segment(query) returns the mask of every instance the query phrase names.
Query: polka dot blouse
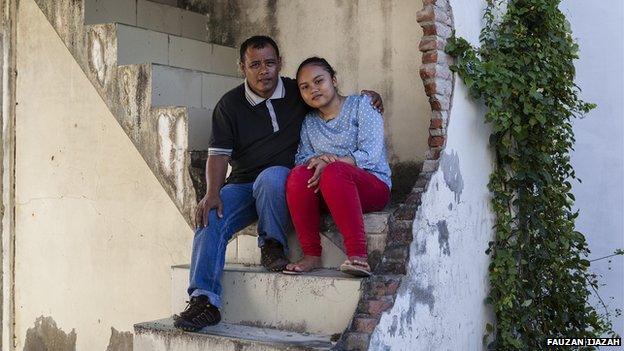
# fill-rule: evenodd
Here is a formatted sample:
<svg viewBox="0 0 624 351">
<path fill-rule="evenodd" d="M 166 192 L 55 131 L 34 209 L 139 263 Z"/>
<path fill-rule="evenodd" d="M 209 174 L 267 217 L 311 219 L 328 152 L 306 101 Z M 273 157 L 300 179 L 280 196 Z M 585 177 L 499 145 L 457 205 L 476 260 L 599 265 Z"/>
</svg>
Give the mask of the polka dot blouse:
<svg viewBox="0 0 624 351">
<path fill-rule="evenodd" d="M 371 173 L 391 187 L 390 170 L 387 160 L 384 136 L 384 123 L 381 114 L 375 110 L 371 103 L 370 97 L 363 95 L 351 95 L 346 97 L 338 116 L 326 122 L 319 115 L 317 111 L 312 111 L 307 114 L 301 130 L 301 141 L 295 159 L 297 165 L 306 163 L 312 157 L 325 153 L 335 154 L 340 157 L 349 156 L 355 160 L 357 166 Z"/>
</svg>

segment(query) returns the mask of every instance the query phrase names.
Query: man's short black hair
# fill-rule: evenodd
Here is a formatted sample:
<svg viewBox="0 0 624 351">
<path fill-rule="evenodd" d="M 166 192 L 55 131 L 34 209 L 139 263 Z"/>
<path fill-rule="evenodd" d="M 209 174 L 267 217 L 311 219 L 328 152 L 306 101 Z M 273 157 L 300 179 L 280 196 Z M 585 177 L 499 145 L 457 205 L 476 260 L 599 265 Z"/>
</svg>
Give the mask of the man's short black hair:
<svg viewBox="0 0 624 351">
<path fill-rule="evenodd" d="M 244 61 L 244 57 L 245 53 L 249 47 L 256 49 L 262 48 L 270 44 L 274 49 L 278 58 L 280 57 L 279 50 L 277 45 L 275 41 L 271 38 L 267 36 L 252 36 L 244 41 L 241 45 L 240 50 L 240 62 L 243 63 Z"/>
</svg>

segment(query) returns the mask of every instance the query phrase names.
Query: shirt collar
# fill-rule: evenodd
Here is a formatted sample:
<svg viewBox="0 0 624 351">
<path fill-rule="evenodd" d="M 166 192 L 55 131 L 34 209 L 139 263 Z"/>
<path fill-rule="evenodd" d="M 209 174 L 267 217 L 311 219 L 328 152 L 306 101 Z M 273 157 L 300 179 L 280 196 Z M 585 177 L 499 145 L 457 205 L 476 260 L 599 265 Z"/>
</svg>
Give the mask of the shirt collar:
<svg viewBox="0 0 624 351">
<path fill-rule="evenodd" d="M 259 96 L 252 91 L 249 86 L 246 79 L 245 80 L 244 84 L 245 88 L 245 95 L 247 100 L 252 106 L 256 106 L 258 104 L 267 100 L 267 99 Z M 279 77 L 276 89 L 272 95 L 268 100 L 276 99 L 280 99 L 285 97 L 285 91 L 283 82 L 281 77 Z"/>
</svg>

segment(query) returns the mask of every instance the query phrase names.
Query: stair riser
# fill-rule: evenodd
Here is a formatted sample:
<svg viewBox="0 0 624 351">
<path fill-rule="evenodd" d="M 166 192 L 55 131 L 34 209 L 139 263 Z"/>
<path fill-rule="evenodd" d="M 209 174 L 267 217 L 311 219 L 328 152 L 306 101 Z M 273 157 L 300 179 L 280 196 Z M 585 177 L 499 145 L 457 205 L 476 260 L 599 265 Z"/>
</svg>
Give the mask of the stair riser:
<svg viewBox="0 0 624 351">
<path fill-rule="evenodd" d="M 240 232 L 228 245 L 226 256 L 226 263 L 235 263 L 256 265 L 260 265 L 260 250 L 257 245 L 256 226 L 252 225 Z M 321 244 L 323 248 L 322 255 L 323 267 L 332 268 L 339 267 L 344 261 L 346 257 L 342 241 L 342 236 L 337 229 L 328 216 L 323 218 Z M 364 224 L 367 237 L 367 247 L 370 258 L 378 257 L 385 248 L 388 225 L 389 214 L 386 212 L 370 213 L 364 215 Z M 290 250 L 289 255 L 289 259 L 293 261 L 297 260 L 303 256 L 295 232 L 290 232 L 288 239 Z"/>
<path fill-rule="evenodd" d="M 208 37 L 208 16 L 175 7 L 176 0 L 171 1 L 121 0 L 84 0 L 84 18 L 85 24 L 119 23 L 146 28 L 152 30 L 198 40 L 207 41 Z"/>
<path fill-rule="evenodd" d="M 305 350 L 310 350 L 305 347 L 288 347 L 262 344 L 257 342 L 214 337 L 216 338 L 205 337 L 201 338 L 194 338 L 185 334 L 180 334 L 176 337 L 171 337 L 168 335 L 162 335 L 157 333 L 134 334 L 133 347 L 133 351 L 282 351 L 286 350 L 290 351 Z"/>
<path fill-rule="evenodd" d="M 261 252 L 257 242 L 257 236 L 247 235 L 241 234 L 229 243 L 226 252 L 226 263 L 236 263 L 250 265 L 261 265 Z M 321 244 L 323 248 L 322 256 L 323 267 L 328 268 L 336 268 L 340 266 L 346 258 L 344 252 L 325 236 L 321 236 Z M 294 232 L 291 232 L 288 238 L 289 248 L 289 253 L 288 257 L 291 262 L 299 260 L 303 255 L 296 236 Z M 252 232 L 248 228 L 245 233 Z"/>
<path fill-rule="evenodd" d="M 239 75 L 237 64 L 238 58 L 238 51 L 234 48 L 227 47 L 153 31 L 121 24 L 117 24 L 117 60 L 120 65 L 147 63 L 157 63 L 182 68 L 231 76 Z"/>
<path fill-rule="evenodd" d="M 197 108 L 213 109 L 223 94 L 244 82 L 239 78 L 212 74 L 160 65 L 152 65 L 152 88 L 151 92 L 152 96 L 151 101 L 152 106 L 185 106 Z M 206 140 L 210 137 L 206 135 Z"/>
<path fill-rule="evenodd" d="M 360 280 L 329 277 L 299 276 L 288 276 L 281 274 L 274 274 L 225 270 L 222 280 L 222 315 L 225 322 L 283 329 L 298 332 L 309 332 L 323 334 L 341 333 L 346 327 L 356 308 L 360 293 Z M 172 313 L 179 313 L 185 306 L 188 299 L 187 291 L 189 270 L 184 268 L 174 268 L 172 272 Z"/>
</svg>

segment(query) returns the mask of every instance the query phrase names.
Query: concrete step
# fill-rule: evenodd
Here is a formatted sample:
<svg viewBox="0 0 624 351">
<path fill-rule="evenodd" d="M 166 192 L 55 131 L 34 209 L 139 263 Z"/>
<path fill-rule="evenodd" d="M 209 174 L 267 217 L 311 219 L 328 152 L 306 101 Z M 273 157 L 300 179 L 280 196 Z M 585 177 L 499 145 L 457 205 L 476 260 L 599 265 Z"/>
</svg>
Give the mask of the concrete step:
<svg viewBox="0 0 624 351">
<path fill-rule="evenodd" d="M 291 351 L 306 350 L 330 350 L 334 344 L 329 336 L 305 333 L 297 333 L 272 329 L 225 323 L 223 322 L 215 326 L 208 327 L 196 333 L 183 332 L 174 328 L 172 318 L 149 322 L 141 323 L 134 325 L 134 332 L 133 351 L 198 351 L 202 350 L 219 351 L 268 351 L 287 350 Z"/>
<path fill-rule="evenodd" d="M 140 0 L 84 0 L 84 24 L 121 23 L 187 38 L 204 41 L 208 41 L 208 16 L 176 7 L 177 0 L 158 0 L 154 1 Z"/>
<path fill-rule="evenodd" d="M 306 332 L 330 335 L 343 332 L 354 313 L 359 299 L 361 280 L 331 269 L 318 270 L 305 275 L 295 276 L 269 272 L 258 266 L 248 266 L 236 264 L 227 264 L 222 281 L 222 316 L 224 322 L 262 327 L 274 328 L 296 332 Z M 172 314 L 178 313 L 185 308 L 188 297 L 187 292 L 189 272 L 188 265 L 172 267 Z"/>
<path fill-rule="evenodd" d="M 150 96 L 144 103 L 158 115 L 158 110 L 186 109 L 187 120 L 188 150 L 207 150 L 211 131 L 212 112 L 219 98 L 225 93 L 242 82 L 238 78 L 155 64 L 144 64 L 142 65 L 131 65 L 119 66 L 120 71 L 129 72 L 128 77 L 137 77 L 136 71 L 146 72 L 149 76 L 146 80 L 149 84 L 137 85 L 135 89 L 146 90 L 136 96 Z M 140 110 L 141 106 L 135 106 L 137 98 L 128 98 L 128 103 L 124 104 L 131 110 Z M 133 89 L 124 87 L 124 89 L 131 91 Z"/>
<path fill-rule="evenodd" d="M 228 245 L 226 255 L 226 262 L 243 264 L 260 265 L 260 250 L 257 245 L 256 224 L 246 228 L 237 235 Z M 385 247 L 388 228 L 388 222 L 391 214 L 389 212 L 376 212 L 364 214 L 365 231 L 367 236 L 367 243 L 369 256 L 371 265 L 375 264 Z M 341 265 L 346 258 L 345 250 L 343 245 L 342 236 L 336 227 L 330 216 L 324 216 L 322 220 L 321 229 L 321 243 L 323 247 L 322 258 L 324 267 L 329 268 L 335 268 Z M 290 261 L 295 261 L 303 256 L 295 233 L 291 232 L 288 237 L 289 247 L 290 248 L 289 257 Z"/>
<path fill-rule="evenodd" d="M 233 48 L 155 31 L 122 24 L 116 24 L 114 29 L 117 42 L 117 64 L 122 65 L 146 63 L 156 63 L 170 66 L 235 77 L 239 76 L 238 65 L 238 50 Z M 109 26 L 107 25 L 94 25 L 98 26 Z"/>
<path fill-rule="evenodd" d="M 151 106 L 185 106 L 212 110 L 222 95 L 243 82 L 240 78 L 221 75 L 157 64 L 151 64 L 151 71 L 152 82 L 151 87 Z"/>
</svg>

